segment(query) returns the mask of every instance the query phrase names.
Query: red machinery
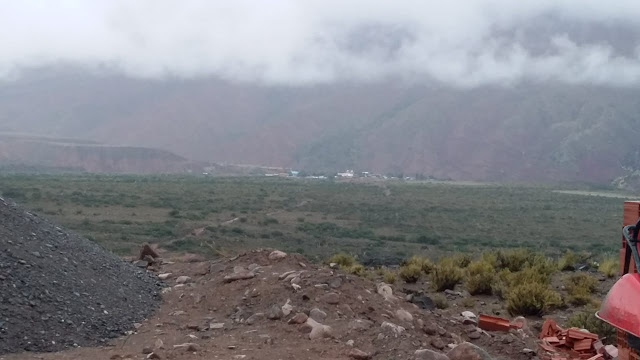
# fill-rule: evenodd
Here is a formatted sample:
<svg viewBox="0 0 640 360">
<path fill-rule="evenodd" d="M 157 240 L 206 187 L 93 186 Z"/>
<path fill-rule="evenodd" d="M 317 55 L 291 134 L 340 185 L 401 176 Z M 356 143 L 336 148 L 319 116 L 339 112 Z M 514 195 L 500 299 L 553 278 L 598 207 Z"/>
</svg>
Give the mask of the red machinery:
<svg viewBox="0 0 640 360">
<path fill-rule="evenodd" d="M 640 201 L 629 201 L 624 203 L 624 214 L 622 244 L 620 251 L 620 273 L 621 277 L 610 290 L 595 316 L 617 328 L 618 360 L 639 360 L 640 346 L 640 307 L 635 299 L 640 298 L 640 274 L 636 271 L 640 263 L 638 235 L 640 231 Z"/>
</svg>

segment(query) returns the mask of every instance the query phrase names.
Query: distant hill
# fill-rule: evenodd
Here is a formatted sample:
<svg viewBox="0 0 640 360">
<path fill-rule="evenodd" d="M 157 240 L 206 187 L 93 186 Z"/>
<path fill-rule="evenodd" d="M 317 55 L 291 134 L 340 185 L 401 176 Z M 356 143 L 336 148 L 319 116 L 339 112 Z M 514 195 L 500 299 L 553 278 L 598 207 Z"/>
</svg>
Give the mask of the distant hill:
<svg viewBox="0 0 640 360">
<path fill-rule="evenodd" d="M 112 173 L 177 173 L 184 172 L 190 169 L 191 165 L 186 159 L 164 150 L 136 147 L 114 146 L 77 142 L 67 139 L 44 138 L 32 136 L 0 134 L 0 168 L 18 171 L 36 171 L 40 170 L 57 171 L 103 172 Z"/>
<path fill-rule="evenodd" d="M 468 90 L 454 89 L 439 85 L 415 85 L 394 81 L 365 84 L 341 84 L 291 87 L 273 87 L 227 82 L 214 78 L 194 80 L 142 80 L 113 75 L 98 75 L 70 69 L 34 72 L 16 81 L 0 83 L 0 130 L 81 139 L 112 145 L 156 148 L 175 153 L 161 155 L 162 161 L 180 165 L 185 158 L 192 160 L 291 167 L 309 171 L 336 171 L 349 168 L 380 173 L 424 174 L 442 178 L 482 180 L 580 181 L 607 183 L 640 169 L 640 99 L 637 89 L 543 83 L 501 87 L 486 86 Z M 89 171 L 93 162 L 107 162 L 100 156 L 107 150 L 117 157 L 118 150 L 93 147 L 84 161 Z M 153 170 L 159 154 L 142 151 L 135 166 L 128 163 L 124 167 L 147 165 L 146 169 Z M 29 155 L 46 161 L 53 156 L 47 145 Z M 56 144 L 54 152 L 70 149 Z M 16 156 L 4 150 L 4 157 Z"/>
</svg>

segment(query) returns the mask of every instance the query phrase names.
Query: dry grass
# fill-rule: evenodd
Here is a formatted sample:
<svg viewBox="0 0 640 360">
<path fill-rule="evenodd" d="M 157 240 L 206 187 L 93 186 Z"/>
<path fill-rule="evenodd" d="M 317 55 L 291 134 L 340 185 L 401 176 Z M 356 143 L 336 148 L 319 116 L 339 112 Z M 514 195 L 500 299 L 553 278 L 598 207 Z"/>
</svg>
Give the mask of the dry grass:
<svg viewBox="0 0 640 360">
<path fill-rule="evenodd" d="M 414 264 L 407 264 L 400 267 L 398 274 L 401 279 L 408 283 L 413 283 L 417 282 L 420 278 L 422 274 L 422 269 L 420 265 Z"/>
<path fill-rule="evenodd" d="M 492 287 L 495 277 L 495 270 L 491 263 L 483 260 L 479 261 L 471 262 L 467 268 L 467 273 L 464 282 L 464 286 L 471 295 L 486 294 L 492 294 Z"/>
<path fill-rule="evenodd" d="M 619 272 L 619 259 L 615 257 L 608 257 L 603 260 L 599 265 L 598 270 L 605 275 L 610 278 L 615 277 Z"/>
<path fill-rule="evenodd" d="M 445 309 L 449 307 L 449 304 L 447 299 L 445 295 L 441 294 L 436 294 L 432 296 L 432 300 L 437 309 Z"/>
</svg>

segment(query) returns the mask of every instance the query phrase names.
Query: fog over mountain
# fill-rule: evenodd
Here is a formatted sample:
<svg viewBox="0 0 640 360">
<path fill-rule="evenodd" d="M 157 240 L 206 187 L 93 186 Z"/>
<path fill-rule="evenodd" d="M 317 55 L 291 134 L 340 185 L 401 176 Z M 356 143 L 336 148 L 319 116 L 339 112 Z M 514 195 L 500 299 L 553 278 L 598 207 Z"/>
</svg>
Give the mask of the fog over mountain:
<svg viewBox="0 0 640 360">
<path fill-rule="evenodd" d="M 291 84 L 328 83 L 343 80 L 369 81 L 397 77 L 413 81 L 433 79 L 457 86 L 474 86 L 488 84 L 510 84 L 522 80 L 621 85 L 636 85 L 640 79 L 640 65 L 637 48 L 640 8 L 636 1 L 617 1 L 613 4 L 594 0 L 538 0 L 534 1 L 482 0 L 372 2 L 363 0 L 345 1 L 183 1 L 110 1 L 38 1 L 4 1 L 0 19 L 2 48 L 0 66 L 5 77 L 13 76 L 23 67 L 66 63 L 84 66 L 97 71 L 107 67 L 135 77 L 194 77 L 213 75 L 227 79 L 272 84 Z"/>
<path fill-rule="evenodd" d="M 635 136 L 638 128 L 640 72 L 640 4 L 635 1 L 509 1 L 505 0 L 372 2 L 368 1 L 109 1 L 24 2 L 2 1 L 0 25 L 0 132 L 91 140 L 110 145 L 143 146 L 171 151 L 192 160 L 229 162 L 296 167 L 312 171 L 333 171 L 350 167 L 368 171 L 417 173 L 460 179 L 499 180 L 578 180 L 608 182 L 640 169 L 640 153 Z M 0 159 L 10 160 L 9 150 L 0 153 Z"/>
</svg>

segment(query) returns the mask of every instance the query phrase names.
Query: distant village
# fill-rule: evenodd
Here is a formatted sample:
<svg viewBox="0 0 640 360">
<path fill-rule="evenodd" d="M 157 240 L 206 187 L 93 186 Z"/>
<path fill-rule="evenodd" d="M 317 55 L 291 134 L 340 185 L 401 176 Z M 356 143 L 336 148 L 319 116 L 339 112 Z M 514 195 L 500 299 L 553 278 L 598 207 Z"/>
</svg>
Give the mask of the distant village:
<svg viewBox="0 0 640 360">
<path fill-rule="evenodd" d="M 414 174 L 414 176 L 406 176 L 402 173 L 396 174 L 380 174 L 367 171 L 358 171 L 350 169 L 335 173 L 323 172 L 308 172 L 300 170 L 256 165 L 228 164 L 210 164 L 207 166 L 203 167 L 202 175 L 209 176 L 258 176 L 284 178 L 313 179 L 322 180 L 359 180 L 363 179 L 378 180 L 402 180 L 406 181 L 421 180 L 433 180 L 442 181 L 451 179 L 440 179 L 430 176 L 426 176 L 422 174 Z"/>
<path fill-rule="evenodd" d="M 409 177 L 400 175 L 396 176 L 377 174 L 365 171 L 359 172 L 350 169 L 343 172 L 339 172 L 332 175 L 310 175 L 300 171 L 294 170 L 289 170 L 288 172 L 272 173 L 266 173 L 265 177 L 289 177 L 311 179 L 362 179 L 366 178 L 373 179 L 380 179 L 384 180 L 389 179 L 416 180 L 417 177 L 421 181 L 423 177 L 419 175 L 415 177 Z"/>
</svg>

